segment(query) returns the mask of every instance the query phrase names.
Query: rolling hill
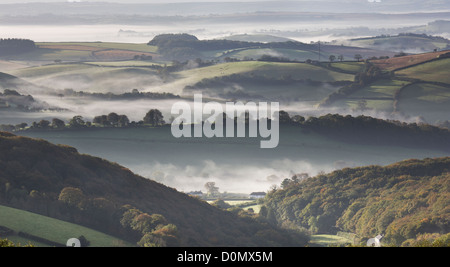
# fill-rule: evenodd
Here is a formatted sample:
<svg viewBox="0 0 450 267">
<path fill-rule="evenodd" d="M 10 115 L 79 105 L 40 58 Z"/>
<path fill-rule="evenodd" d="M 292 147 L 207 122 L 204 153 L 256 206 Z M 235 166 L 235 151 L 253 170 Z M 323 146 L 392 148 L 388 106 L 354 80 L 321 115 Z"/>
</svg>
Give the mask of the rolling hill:
<svg viewBox="0 0 450 267">
<path fill-rule="evenodd" d="M 284 232 L 255 219 L 250 215 L 241 216 L 218 209 L 204 202 L 157 183 L 136 175 L 124 167 L 91 156 L 79 154 L 74 148 L 53 145 L 45 141 L 16 136 L 1 132 L 0 139 L 0 187 L 0 204 L 26 210 L 50 217 L 82 225 L 133 243 L 139 242 L 142 246 L 265 246 L 299 245 L 306 244 L 307 239 L 294 240 Z"/>
<path fill-rule="evenodd" d="M 41 89 L 41 88 L 35 85 L 17 77 L 9 74 L 0 72 L 0 89 L 4 89 L 19 90 L 23 88 L 29 88 L 33 90 Z"/>
<path fill-rule="evenodd" d="M 36 43 L 37 48 L 30 52 L 24 53 L 17 55 L 4 56 L 5 59 L 12 59 L 20 61 L 43 62 L 51 63 L 56 61 L 61 62 L 98 61 L 113 61 L 128 60 L 132 59 L 136 56 L 149 56 L 156 59 L 159 56 L 155 53 L 157 48 L 143 44 L 110 43 L 98 42 L 86 42 L 82 43 L 74 42 L 69 43 L 65 42 L 61 42 L 57 43 Z"/>
<path fill-rule="evenodd" d="M 276 42 L 280 42 L 295 41 L 292 39 L 271 35 L 257 34 L 240 34 L 238 35 L 233 35 L 221 38 L 219 39 L 222 39 L 236 41 L 254 42 L 259 43 L 259 42 L 264 43 Z"/>
<path fill-rule="evenodd" d="M 439 59 L 441 55 L 447 54 L 450 50 L 444 50 L 444 51 L 424 53 L 409 55 L 398 57 L 394 57 L 387 59 L 371 60 L 373 63 L 384 70 L 391 71 L 401 70 L 407 68 L 422 64 L 427 62 L 432 61 Z"/>
<path fill-rule="evenodd" d="M 396 246 L 405 245 L 416 239 L 421 235 L 430 234 L 444 235 L 449 233 L 450 229 L 449 214 L 450 158 L 440 158 L 417 160 L 407 160 L 384 167 L 378 166 L 371 166 L 360 168 L 349 168 L 301 181 L 292 182 L 282 189 L 271 192 L 266 199 L 260 213 L 270 220 L 279 224 L 290 222 L 295 225 L 307 228 L 316 233 L 335 233 L 339 231 L 349 232 L 357 235 L 358 239 L 363 242 L 379 234 L 384 234 L 383 244 Z"/>
<path fill-rule="evenodd" d="M 416 53 L 422 53 L 431 51 L 435 50 L 448 49 L 450 46 L 450 40 L 440 37 L 429 36 L 425 34 L 419 34 L 405 33 L 407 34 L 402 34 L 390 36 L 381 36 L 365 38 L 351 39 L 347 44 L 352 46 L 369 48 L 374 49 L 397 52 Z"/>
<path fill-rule="evenodd" d="M 79 130 L 31 130 L 17 132 L 21 135 L 47 140 L 53 143 L 70 145 L 77 148 L 80 152 L 99 157 L 118 163 L 143 176 L 186 192 L 202 190 L 206 182 L 215 181 L 222 191 L 241 193 L 247 193 L 265 191 L 275 183 L 280 183 L 282 178 L 289 176 L 289 172 L 299 173 L 306 172 L 313 175 L 321 171 L 327 172 L 345 167 L 364 166 L 374 164 L 385 165 L 411 158 L 440 157 L 449 155 L 449 131 L 428 125 L 403 124 L 399 122 L 384 121 L 368 117 L 357 117 L 334 115 L 307 118 L 303 123 L 282 124 L 280 128 L 280 138 L 278 147 L 267 152 L 260 149 L 260 138 L 174 138 L 170 126 L 162 127 L 127 127 L 123 128 L 109 127 L 91 127 Z"/>
<path fill-rule="evenodd" d="M 386 114 L 400 115 L 406 118 L 415 118 L 430 123 L 449 120 L 449 96 L 450 81 L 447 74 L 450 61 L 448 57 L 449 50 L 445 51 L 403 56 L 386 59 L 371 60 L 364 65 L 366 66 L 360 69 L 360 74 L 372 70 L 377 70 L 378 77 L 370 81 L 355 81 L 352 86 L 341 89 L 331 95 L 337 97 L 330 106 L 353 110 L 357 112 L 383 112 Z M 323 101 L 329 100 L 331 96 Z"/>
</svg>

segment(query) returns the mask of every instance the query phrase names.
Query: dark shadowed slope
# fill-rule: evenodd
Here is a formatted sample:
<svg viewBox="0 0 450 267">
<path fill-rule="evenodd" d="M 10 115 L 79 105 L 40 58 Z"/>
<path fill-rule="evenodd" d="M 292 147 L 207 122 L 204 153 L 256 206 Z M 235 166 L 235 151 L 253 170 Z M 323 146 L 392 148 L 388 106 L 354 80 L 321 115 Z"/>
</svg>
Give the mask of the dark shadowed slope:
<svg viewBox="0 0 450 267">
<path fill-rule="evenodd" d="M 243 216 L 218 209 L 204 202 L 157 183 L 138 176 L 123 167 L 99 158 L 80 154 L 72 147 L 54 145 L 45 141 L 22 137 L 0 132 L 0 203 L 6 205 L 81 224 L 120 237 L 137 242 L 142 237 L 138 232 L 145 232 L 146 226 L 152 229 L 151 235 L 164 238 L 163 244 L 175 246 L 228 246 L 303 245 L 303 241 L 295 242 L 283 232 L 272 227 L 252 215 Z M 155 228 L 144 224 L 148 218 L 148 222 L 162 221 L 170 226 Z M 128 223 L 133 227 L 134 232 L 123 225 Z M 155 214 L 162 215 L 165 219 L 155 219 Z"/>
</svg>

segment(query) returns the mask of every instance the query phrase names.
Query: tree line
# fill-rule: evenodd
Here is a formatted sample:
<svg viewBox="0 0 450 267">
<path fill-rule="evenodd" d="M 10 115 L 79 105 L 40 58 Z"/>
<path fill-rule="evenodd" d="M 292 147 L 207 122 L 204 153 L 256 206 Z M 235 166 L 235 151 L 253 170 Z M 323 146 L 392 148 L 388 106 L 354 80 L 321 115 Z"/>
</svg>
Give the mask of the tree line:
<svg viewBox="0 0 450 267">
<path fill-rule="evenodd" d="M 138 89 L 134 89 L 129 92 L 118 94 L 110 93 L 112 92 L 106 93 L 92 92 L 76 91 L 72 89 L 64 89 L 62 93 L 56 95 L 62 97 L 70 96 L 77 97 L 87 97 L 103 99 L 112 100 L 116 100 L 139 99 L 175 99 L 180 98 L 180 96 L 165 92 L 164 93 L 146 92 L 140 92 Z"/>
<path fill-rule="evenodd" d="M 363 115 L 355 117 L 349 115 L 329 114 L 317 117 L 304 117 L 300 115 L 292 115 L 282 110 L 278 114 L 278 119 L 281 126 L 298 127 L 305 133 L 313 132 L 342 142 L 355 143 L 378 145 L 390 145 L 431 149 L 435 149 L 443 151 L 450 151 L 450 132 L 449 128 L 435 126 L 423 123 L 409 123 L 393 120 L 389 120 L 379 119 Z M 51 121 L 46 120 L 42 120 L 38 122 L 33 122 L 31 126 L 25 123 L 14 125 L 0 125 L 0 130 L 9 132 L 29 130 L 51 130 L 101 128 L 109 127 L 114 128 L 139 127 L 160 127 L 168 124 L 165 120 L 163 114 L 157 109 L 151 109 L 140 122 L 130 121 L 126 115 L 121 115 L 114 113 L 94 117 L 93 121 L 85 121 L 82 116 L 74 116 L 68 123 L 62 120 L 56 118 Z M 249 123 L 249 118 L 247 112 L 245 122 Z"/>
<path fill-rule="evenodd" d="M 443 128 L 424 123 L 408 123 L 395 120 L 385 120 L 362 115 L 355 117 L 349 115 L 329 114 L 317 117 L 305 117 L 298 115 L 290 116 L 286 111 L 280 111 L 279 116 L 280 125 L 288 125 L 300 127 L 305 133 L 314 132 L 328 137 L 337 140 L 344 142 L 379 145 L 390 145 L 431 149 L 435 149 L 443 151 L 450 151 L 450 130 L 447 128 Z"/>
<path fill-rule="evenodd" d="M 99 128 L 112 127 L 116 128 L 139 127 L 156 127 L 166 125 L 163 114 L 157 109 L 151 109 L 142 120 L 137 122 L 133 121 L 130 121 L 127 115 L 120 115 L 114 112 L 104 115 L 97 116 L 91 121 L 86 120 L 80 115 L 75 116 L 67 122 L 58 118 L 54 118 L 50 121 L 45 119 L 34 122 L 30 125 L 26 123 L 22 123 L 15 125 L 7 124 L 9 125 L 0 125 L 0 131 L 13 132 L 17 131 L 38 130 L 53 130 L 76 129 Z"/>
<path fill-rule="evenodd" d="M 34 41 L 26 39 L 21 39 L 10 38 L 6 39 L 0 39 L 0 56 L 5 56 L 17 54 L 24 53 L 32 51 L 36 49 L 36 45 Z"/>
</svg>

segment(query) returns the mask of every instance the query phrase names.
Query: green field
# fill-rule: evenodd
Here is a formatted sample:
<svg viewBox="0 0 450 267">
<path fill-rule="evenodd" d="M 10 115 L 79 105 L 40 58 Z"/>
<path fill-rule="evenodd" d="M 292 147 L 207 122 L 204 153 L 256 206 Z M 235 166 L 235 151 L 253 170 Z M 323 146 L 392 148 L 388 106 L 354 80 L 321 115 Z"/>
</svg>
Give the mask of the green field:
<svg viewBox="0 0 450 267">
<path fill-rule="evenodd" d="M 157 50 L 157 47 L 144 44 L 120 43 L 86 42 L 57 42 L 55 43 L 35 43 L 39 47 L 34 51 L 18 55 L 14 55 L 12 58 L 17 61 L 32 62 L 43 62 L 66 61 L 75 62 L 96 60 L 97 58 L 94 53 L 104 51 L 124 51 L 143 53 L 148 53 L 155 54 Z M 134 58 L 131 55 L 129 59 Z"/>
<path fill-rule="evenodd" d="M 423 116 L 428 122 L 433 123 L 439 120 L 444 121 L 449 119 L 450 109 L 450 90 L 449 88 L 432 84 L 420 83 L 418 84 L 414 84 L 407 87 L 402 91 L 398 107 L 400 111 L 413 116 Z"/>
<path fill-rule="evenodd" d="M 15 76 L 23 79 L 36 85 L 58 89 L 63 89 L 70 88 L 76 91 L 97 92 L 101 92 L 105 93 L 110 92 L 120 93 L 129 92 L 134 88 L 143 89 L 160 83 L 160 79 L 155 69 L 147 67 L 154 63 L 146 63 L 139 66 L 135 61 L 124 63 L 111 63 L 111 66 L 105 66 L 93 64 L 76 63 L 58 64 L 54 64 L 27 68 L 9 72 Z M 125 66 L 129 63 L 133 64 L 137 66 Z"/>
<path fill-rule="evenodd" d="M 71 238 L 77 238 L 84 235 L 90 243 L 90 247 L 111 247 L 134 246 L 129 243 L 119 239 L 85 227 L 36 214 L 25 211 L 2 206 L 0 206 L 0 225 L 14 230 L 16 233 L 20 231 L 52 241 L 62 244 L 66 244 L 67 240 Z M 15 242 L 19 242 L 23 245 L 28 243 L 26 239 L 14 236 L 7 238 Z M 37 246 L 43 246 L 43 244 L 32 241 L 30 242 Z"/>
<path fill-rule="evenodd" d="M 40 78 L 45 77 L 58 76 L 70 74 L 81 74 L 90 73 L 94 70 L 94 67 L 85 64 L 79 63 L 73 63 L 71 64 L 54 64 L 35 67 L 26 68 L 10 72 L 11 74 L 20 78 Z"/>
<path fill-rule="evenodd" d="M 335 63 L 331 63 L 331 67 L 342 70 L 347 72 L 351 72 L 356 74 L 357 72 L 361 71 L 364 66 L 364 63 L 362 62 L 333 62 Z"/>
<path fill-rule="evenodd" d="M 449 43 L 445 40 L 437 39 L 433 39 L 417 35 L 406 35 L 401 36 L 378 37 L 370 38 L 353 39 L 346 45 L 379 49 L 383 49 L 394 51 L 404 51 L 409 49 L 417 51 L 417 50 L 421 50 L 425 52 L 433 51 L 435 49 L 445 49 Z"/>
<path fill-rule="evenodd" d="M 102 62 L 85 62 L 85 64 L 97 66 L 102 67 L 151 67 L 156 65 L 157 66 L 163 66 L 164 64 L 151 61 L 143 61 L 129 60 L 125 60 L 127 61 L 122 61 Z"/>
<path fill-rule="evenodd" d="M 311 242 L 311 246 L 328 247 L 342 246 L 347 244 L 351 244 L 353 242 L 352 241 L 346 238 L 340 236 L 334 235 L 313 235 L 312 234 L 310 244 Z"/>
<path fill-rule="evenodd" d="M 448 75 L 450 67 L 450 60 L 449 58 L 443 59 L 422 64 L 401 70 L 396 72 L 397 77 L 404 77 L 422 80 L 423 81 L 435 82 L 439 82 L 443 83 L 450 84 L 450 75 Z"/>
<path fill-rule="evenodd" d="M 394 96 L 397 90 L 398 90 L 408 83 L 406 82 L 395 80 L 379 80 L 359 90 L 343 99 L 339 100 L 334 103 L 334 106 L 344 108 L 357 109 L 359 101 L 365 100 L 367 104 L 366 108 L 375 110 L 380 111 L 388 112 L 392 112 L 394 108 Z"/>
<path fill-rule="evenodd" d="M 42 62 L 42 61 L 53 62 L 58 60 L 65 61 L 74 61 L 78 62 L 79 61 L 94 60 L 90 51 L 65 50 L 41 48 L 39 48 L 34 51 L 13 56 L 15 57 L 12 58 L 16 61 L 31 62 L 35 61 Z"/>
<path fill-rule="evenodd" d="M 77 45 L 84 46 L 93 47 L 101 49 L 110 49 L 127 50 L 141 52 L 145 52 L 154 53 L 157 51 L 157 47 L 153 46 L 150 46 L 146 44 L 123 43 L 100 42 L 62 42 L 54 43 L 56 42 L 48 43 L 40 42 L 42 43 L 37 43 L 35 44 L 39 46 L 43 46 L 72 45 Z"/>
<path fill-rule="evenodd" d="M 257 214 L 259 213 L 262 205 L 258 204 L 254 204 L 256 203 L 255 200 L 224 200 L 224 202 L 232 206 L 241 206 L 243 205 L 242 209 L 245 210 L 253 209 L 254 213 Z M 211 204 L 215 201 L 206 201 Z M 251 205 L 249 207 L 249 204 L 253 204 Z"/>
<path fill-rule="evenodd" d="M 249 48 L 232 50 L 223 52 L 224 51 L 216 51 L 213 55 L 222 58 L 229 57 L 241 60 L 250 59 L 258 60 L 260 58 L 264 55 L 270 55 L 287 58 L 291 60 L 304 61 L 310 59 L 314 59 L 318 58 L 318 54 L 315 52 L 299 50 L 287 49 L 274 49 L 264 48 Z M 323 55 L 326 57 L 328 55 Z"/>
<path fill-rule="evenodd" d="M 345 74 L 328 70 L 320 67 L 303 63 L 283 63 L 269 62 L 250 61 L 246 62 L 225 63 L 202 68 L 193 69 L 184 71 L 177 73 L 184 78 L 192 77 L 192 79 L 199 80 L 203 79 L 230 75 L 240 73 L 252 73 L 263 76 L 277 78 L 284 76 L 290 76 L 294 79 L 298 80 L 305 79 L 309 79 L 315 81 L 349 81 L 354 79 L 354 75 Z"/>
</svg>

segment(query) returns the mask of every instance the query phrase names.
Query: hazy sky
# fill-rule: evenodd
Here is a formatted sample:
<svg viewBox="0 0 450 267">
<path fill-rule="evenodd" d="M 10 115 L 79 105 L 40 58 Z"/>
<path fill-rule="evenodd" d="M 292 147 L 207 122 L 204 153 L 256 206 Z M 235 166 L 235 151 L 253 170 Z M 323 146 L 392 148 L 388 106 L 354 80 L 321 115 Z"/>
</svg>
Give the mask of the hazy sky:
<svg viewBox="0 0 450 267">
<path fill-rule="evenodd" d="M 182 2 L 254 2 L 269 1 L 267 0 L 243 0 L 245 1 L 239 0 L 185 0 L 91 0 L 87 1 L 83 0 L 66 0 L 68 1 L 60 0 L 0 0 L 0 4 L 19 3 L 42 2 L 97 2 L 106 2 L 129 3 L 159 3 Z M 293 0 L 289 0 L 287 1 L 291 1 Z"/>
</svg>

